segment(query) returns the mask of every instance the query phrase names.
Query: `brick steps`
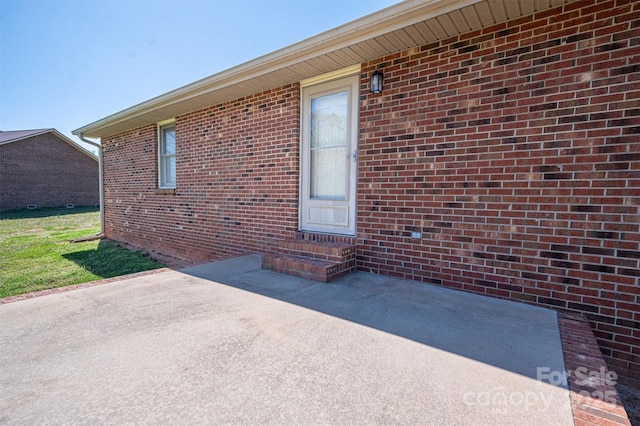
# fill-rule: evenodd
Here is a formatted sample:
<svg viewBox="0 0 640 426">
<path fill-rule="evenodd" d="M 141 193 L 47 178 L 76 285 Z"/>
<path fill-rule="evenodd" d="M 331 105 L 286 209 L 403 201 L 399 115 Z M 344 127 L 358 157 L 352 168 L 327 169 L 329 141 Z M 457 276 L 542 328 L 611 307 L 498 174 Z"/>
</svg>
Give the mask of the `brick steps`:
<svg viewBox="0 0 640 426">
<path fill-rule="evenodd" d="M 347 274 L 355 270 L 355 245 L 343 243 L 310 241 L 306 240 L 289 240 L 280 243 L 276 253 L 262 256 L 262 268 L 278 272 L 323 282 L 328 282 L 336 278 Z"/>
</svg>

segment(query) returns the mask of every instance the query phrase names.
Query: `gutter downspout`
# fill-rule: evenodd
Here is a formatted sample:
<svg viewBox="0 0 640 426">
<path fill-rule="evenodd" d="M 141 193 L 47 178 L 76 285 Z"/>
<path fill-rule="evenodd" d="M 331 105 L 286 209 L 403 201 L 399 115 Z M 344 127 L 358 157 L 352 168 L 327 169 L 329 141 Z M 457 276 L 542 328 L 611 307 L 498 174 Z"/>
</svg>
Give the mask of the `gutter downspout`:
<svg viewBox="0 0 640 426">
<path fill-rule="evenodd" d="M 86 140 L 82 132 L 76 135 L 80 140 L 88 144 L 98 148 L 99 168 L 99 192 L 100 214 L 100 233 L 95 236 L 100 238 L 104 236 L 104 196 L 103 173 L 103 152 L 102 145 L 92 141 Z"/>
</svg>

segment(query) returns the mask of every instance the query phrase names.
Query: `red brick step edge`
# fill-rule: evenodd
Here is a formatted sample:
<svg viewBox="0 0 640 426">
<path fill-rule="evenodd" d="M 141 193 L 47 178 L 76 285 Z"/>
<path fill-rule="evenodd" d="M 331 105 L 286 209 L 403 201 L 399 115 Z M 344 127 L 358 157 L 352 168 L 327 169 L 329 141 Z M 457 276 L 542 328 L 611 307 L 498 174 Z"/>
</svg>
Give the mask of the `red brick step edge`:
<svg viewBox="0 0 640 426">
<path fill-rule="evenodd" d="M 558 323 L 563 349 L 574 422 L 575 426 L 631 425 L 629 419 L 615 387 L 616 376 L 608 368 L 599 349 L 588 320 L 580 315 L 561 312 L 558 315 Z"/>
</svg>

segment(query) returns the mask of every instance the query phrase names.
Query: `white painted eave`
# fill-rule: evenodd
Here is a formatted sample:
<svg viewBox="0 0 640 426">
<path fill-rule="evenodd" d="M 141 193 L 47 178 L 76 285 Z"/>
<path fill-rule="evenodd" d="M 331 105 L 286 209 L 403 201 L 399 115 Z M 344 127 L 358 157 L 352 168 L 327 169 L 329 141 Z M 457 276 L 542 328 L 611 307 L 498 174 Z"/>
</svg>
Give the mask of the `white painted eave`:
<svg viewBox="0 0 640 426">
<path fill-rule="evenodd" d="M 574 1 L 564 0 L 407 0 L 328 31 L 275 51 L 164 94 L 75 130 L 73 134 L 94 138 L 104 137 L 160 121 L 189 112 L 272 88 L 292 83 L 341 68 L 352 66 L 409 48 L 457 35 Z"/>
</svg>

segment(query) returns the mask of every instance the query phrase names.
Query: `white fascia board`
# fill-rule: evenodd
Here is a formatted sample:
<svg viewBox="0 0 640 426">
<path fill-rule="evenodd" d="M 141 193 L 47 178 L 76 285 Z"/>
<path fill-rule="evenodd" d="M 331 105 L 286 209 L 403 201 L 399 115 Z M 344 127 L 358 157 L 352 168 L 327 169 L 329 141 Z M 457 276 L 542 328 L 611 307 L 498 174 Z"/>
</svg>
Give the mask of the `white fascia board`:
<svg viewBox="0 0 640 426">
<path fill-rule="evenodd" d="M 407 26 L 439 16 L 486 0 L 407 0 L 333 29 L 327 31 L 223 71 L 146 101 L 75 130 L 71 133 L 78 135 L 83 134 L 88 137 L 108 136 L 100 133 L 100 129 L 147 114 L 180 101 L 184 101 L 211 91 L 234 85 L 251 79 L 340 49 Z"/>
</svg>

